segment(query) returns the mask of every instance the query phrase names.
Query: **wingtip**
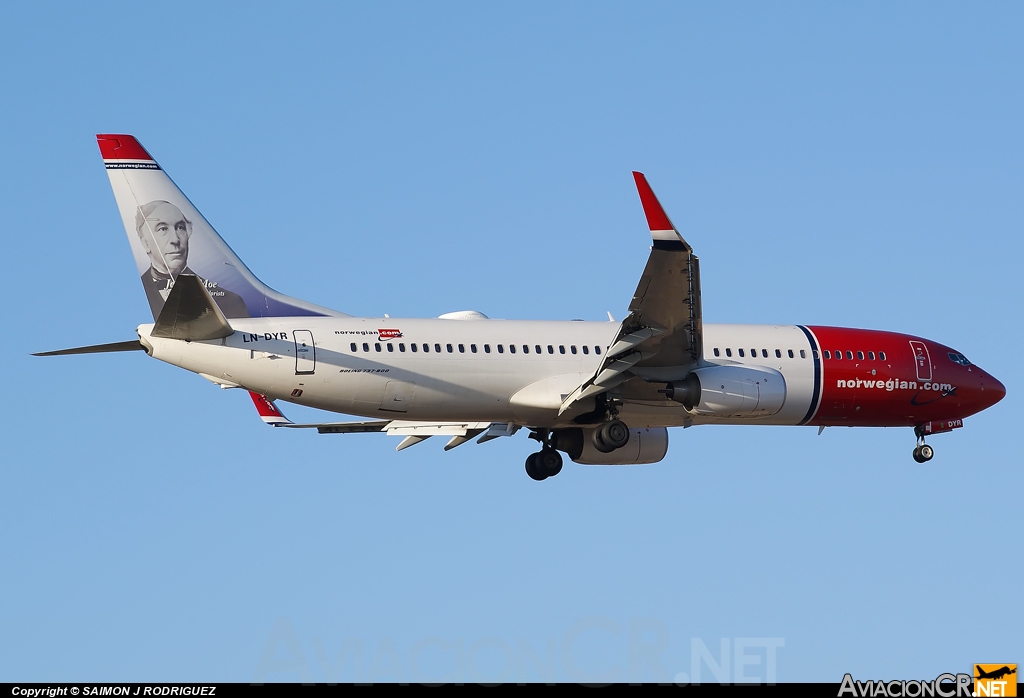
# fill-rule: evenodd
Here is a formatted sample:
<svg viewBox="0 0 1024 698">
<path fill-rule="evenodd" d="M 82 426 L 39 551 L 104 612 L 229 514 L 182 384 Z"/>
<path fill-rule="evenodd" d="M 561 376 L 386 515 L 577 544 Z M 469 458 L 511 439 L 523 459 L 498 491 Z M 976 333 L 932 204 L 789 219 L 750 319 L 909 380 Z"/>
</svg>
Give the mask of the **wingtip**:
<svg viewBox="0 0 1024 698">
<path fill-rule="evenodd" d="M 273 402 L 263 395 L 252 391 L 248 391 L 260 417 L 266 423 L 270 425 L 283 424 L 290 424 L 291 422 L 280 411 Z"/>
<path fill-rule="evenodd" d="M 632 171 L 633 176 L 649 227 L 652 232 L 674 230 L 676 229 L 668 217 L 649 184 L 644 174 L 638 171 Z"/>
</svg>

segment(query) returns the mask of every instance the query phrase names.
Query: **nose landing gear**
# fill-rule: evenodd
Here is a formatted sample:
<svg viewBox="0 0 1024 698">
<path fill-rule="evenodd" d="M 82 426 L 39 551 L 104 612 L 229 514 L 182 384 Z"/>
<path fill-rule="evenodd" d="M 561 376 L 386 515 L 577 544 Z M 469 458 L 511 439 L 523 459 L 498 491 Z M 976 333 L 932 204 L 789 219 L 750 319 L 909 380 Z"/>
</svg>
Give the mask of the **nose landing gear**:
<svg viewBox="0 0 1024 698">
<path fill-rule="evenodd" d="M 925 443 L 924 437 L 924 433 L 920 426 L 914 429 L 917 437 L 917 445 L 913 452 L 913 458 L 918 463 L 924 463 L 929 461 L 933 458 L 934 454 L 933 448 Z"/>
</svg>

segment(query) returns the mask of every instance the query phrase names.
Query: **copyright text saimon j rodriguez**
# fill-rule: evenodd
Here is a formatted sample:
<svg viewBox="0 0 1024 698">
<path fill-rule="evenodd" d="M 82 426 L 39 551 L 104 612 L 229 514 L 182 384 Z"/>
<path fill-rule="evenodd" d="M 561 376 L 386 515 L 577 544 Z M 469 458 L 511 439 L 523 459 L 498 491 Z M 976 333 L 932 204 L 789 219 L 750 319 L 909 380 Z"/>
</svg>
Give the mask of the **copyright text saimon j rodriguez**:
<svg viewBox="0 0 1024 698">
<path fill-rule="evenodd" d="M 22 698 L 55 698 L 61 696 L 216 696 L 216 686 L 141 686 L 137 685 L 95 686 L 61 686 L 57 687 L 33 688 L 13 686 L 10 695 Z"/>
</svg>

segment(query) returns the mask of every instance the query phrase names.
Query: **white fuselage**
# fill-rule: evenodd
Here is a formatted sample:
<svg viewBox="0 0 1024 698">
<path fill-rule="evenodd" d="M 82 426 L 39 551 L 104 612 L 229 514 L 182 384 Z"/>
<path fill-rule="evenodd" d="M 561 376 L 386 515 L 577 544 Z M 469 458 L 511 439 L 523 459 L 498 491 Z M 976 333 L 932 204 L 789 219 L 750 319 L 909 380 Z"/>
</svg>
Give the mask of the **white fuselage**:
<svg viewBox="0 0 1024 698">
<path fill-rule="evenodd" d="M 289 317 L 230 320 L 235 333 L 221 340 L 189 342 L 151 337 L 152 324 L 138 327 L 139 336 L 155 358 L 203 375 L 217 384 L 241 387 L 277 399 L 331 411 L 372 418 L 432 421 L 514 422 L 549 428 L 571 424 L 574 417 L 593 408 L 593 400 L 559 416 L 561 402 L 583 381 L 593 376 L 620 327 L 616 322 L 416 319 L 337 317 Z M 704 364 L 765 366 L 779 371 L 785 378 L 786 398 L 781 410 L 771 416 L 740 419 L 696 416 L 658 392 L 667 379 L 663 370 L 651 373 L 652 382 L 633 391 L 621 417 L 634 427 L 736 422 L 792 425 L 802 422 L 812 401 L 814 371 L 809 340 L 798 326 L 704 324 Z"/>
</svg>

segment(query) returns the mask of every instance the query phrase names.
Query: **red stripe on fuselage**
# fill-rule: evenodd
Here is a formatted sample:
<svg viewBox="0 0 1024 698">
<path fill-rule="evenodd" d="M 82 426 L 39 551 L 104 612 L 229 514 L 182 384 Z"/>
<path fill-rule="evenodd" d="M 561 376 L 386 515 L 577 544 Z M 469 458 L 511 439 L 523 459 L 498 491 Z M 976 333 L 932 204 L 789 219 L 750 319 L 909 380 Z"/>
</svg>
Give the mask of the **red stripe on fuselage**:
<svg viewBox="0 0 1024 698">
<path fill-rule="evenodd" d="M 817 339 L 822 370 L 822 398 L 816 414 L 807 424 L 815 426 L 913 426 L 934 420 L 960 419 L 985 409 L 1001 399 L 1006 391 L 999 382 L 976 366 L 964 366 L 951 360 L 948 355 L 953 349 L 933 341 L 900 333 L 832 327 L 808 326 Z M 927 349 L 927 365 L 920 361 L 920 345 L 911 343 L 921 342 Z"/>
</svg>

